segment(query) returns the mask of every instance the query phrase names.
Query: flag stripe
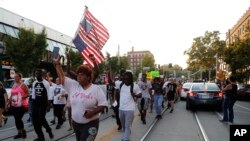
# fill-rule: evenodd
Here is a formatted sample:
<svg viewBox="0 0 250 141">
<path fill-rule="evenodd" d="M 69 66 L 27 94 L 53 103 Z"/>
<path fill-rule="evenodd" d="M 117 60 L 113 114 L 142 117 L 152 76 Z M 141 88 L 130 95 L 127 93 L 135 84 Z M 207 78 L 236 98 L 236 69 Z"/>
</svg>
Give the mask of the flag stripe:
<svg viewBox="0 0 250 141">
<path fill-rule="evenodd" d="M 103 61 L 104 61 L 104 57 L 101 51 L 101 50 L 109 38 L 109 34 L 107 29 L 89 12 L 87 8 L 86 7 L 84 18 L 79 25 L 77 31 L 76 30 L 76 35 L 73 39 L 73 42 L 78 50 L 80 51 L 81 55 L 84 59 L 89 65 L 89 66 L 93 68 L 94 66 L 94 62 L 90 59 L 89 55 L 92 54 L 95 56 L 96 63 L 99 64 Z"/>
<path fill-rule="evenodd" d="M 109 37 L 108 31 L 107 30 L 95 17 L 87 10 L 85 14 L 86 21 L 87 19 L 92 25 L 93 27 L 94 37 L 96 33 L 97 39 L 98 40 L 102 42 L 102 46 L 101 46 L 102 48 L 104 44 L 105 44 Z"/>
</svg>

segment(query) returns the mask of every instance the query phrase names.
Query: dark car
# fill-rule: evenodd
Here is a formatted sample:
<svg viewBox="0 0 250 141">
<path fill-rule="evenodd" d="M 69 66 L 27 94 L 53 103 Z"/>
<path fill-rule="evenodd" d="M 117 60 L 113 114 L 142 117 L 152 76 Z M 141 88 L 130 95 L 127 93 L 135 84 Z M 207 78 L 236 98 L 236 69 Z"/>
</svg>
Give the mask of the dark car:
<svg viewBox="0 0 250 141">
<path fill-rule="evenodd" d="M 250 85 L 241 84 L 237 84 L 238 88 L 237 93 L 237 98 L 236 96 L 237 100 L 250 100 Z"/>
<path fill-rule="evenodd" d="M 197 108 L 201 106 L 207 106 L 215 108 L 218 110 L 222 110 L 223 94 L 220 89 L 216 83 L 193 83 L 187 95 L 186 102 L 186 108 L 187 110 Z"/>
</svg>

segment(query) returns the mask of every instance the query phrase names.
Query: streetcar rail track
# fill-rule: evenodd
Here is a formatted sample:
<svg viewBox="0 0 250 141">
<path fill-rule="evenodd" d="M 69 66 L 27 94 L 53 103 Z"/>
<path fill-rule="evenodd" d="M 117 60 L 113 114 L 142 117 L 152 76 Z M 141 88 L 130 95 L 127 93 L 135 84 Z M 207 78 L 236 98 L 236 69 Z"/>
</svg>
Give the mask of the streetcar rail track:
<svg viewBox="0 0 250 141">
<path fill-rule="evenodd" d="M 75 134 L 71 132 L 71 133 L 65 135 L 61 137 L 54 140 L 55 141 L 59 141 L 71 136 Z M 14 137 L 15 135 L 16 134 L 8 136 L 1 138 L 0 139 L 1 141 L 10 139 Z M 34 131 L 34 130 L 33 126 L 32 129 L 26 130 L 26 132 L 27 134 Z M 99 120 L 102 121 L 109 118 L 110 117 L 112 116 L 110 115 L 106 117 L 105 117 Z M 12 127 L 5 130 L 6 131 L 7 131 L 15 128 L 16 127 Z M 26 124 L 28 123 L 24 124 L 27 125 L 31 125 L 31 123 Z M 53 125 L 55 124 L 51 124 L 50 122 L 49 126 Z M 47 118 L 50 119 L 52 118 Z"/>
<path fill-rule="evenodd" d="M 140 141 L 145 141 L 150 133 L 150 131 L 151 133 L 153 129 L 156 125 L 159 120 L 160 119 L 154 119 L 154 120 L 151 124 L 147 131 L 146 132 L 140 139 Z M 162 114 L 163 116 L 163 112 L 164 114 L 167 109 L 166 107 L 164 110 L 163 108 Z"/>
</svg>

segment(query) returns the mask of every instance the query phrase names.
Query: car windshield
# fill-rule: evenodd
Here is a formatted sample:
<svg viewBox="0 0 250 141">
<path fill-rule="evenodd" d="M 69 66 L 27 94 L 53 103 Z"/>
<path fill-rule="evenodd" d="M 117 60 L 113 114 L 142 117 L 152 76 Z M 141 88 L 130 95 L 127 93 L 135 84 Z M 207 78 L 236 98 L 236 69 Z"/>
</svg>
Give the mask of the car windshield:
<svg viewBox="0 0 250 141">
<path fill-rule="evenodd" d="M 193 84 L 192 89 L 192 90 L 199 91 L 216 91 L 220 90 L 218 86 L 216 84 L 210 83 L 204 83 L 206 84 L 202 83 L 195 83 L 197 84 Z"/>
<path fill-rule="evenodd" d="M 14 79 L 11 79 L 7 80 L 5 84 L 5 88 L 12 88 L 12 87 L 14 83 Z M 30 82 L 29 81 L 29 78 L 22 78 L 22 82 L 24 82 L 27 86 Z"/>
<path fill-rule="evenodd" d="M 192 84 L 193 83 L 184 83 L 183 86 L 183 88 L 190 88 Z"/>
</svg>

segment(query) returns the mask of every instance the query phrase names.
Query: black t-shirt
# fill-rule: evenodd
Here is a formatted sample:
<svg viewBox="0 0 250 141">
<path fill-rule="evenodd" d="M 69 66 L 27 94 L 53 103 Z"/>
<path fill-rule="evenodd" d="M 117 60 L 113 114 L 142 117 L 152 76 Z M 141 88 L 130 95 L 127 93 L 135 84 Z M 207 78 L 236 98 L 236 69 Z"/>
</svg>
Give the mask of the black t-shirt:
<svg viewBox="0 0 250 141">
<path fill-rule="evenodd" d="M 48 100 L 48 96 L 47 91 L 43 83 L 44 82 L 37 82 L 36 84 L 35 82 L 34 89 L 35 96 L 34 103 L 39 104 L 47 104 Z"/>
<path fill-rule="evenodd" d="M 174 83 L 168 83 L 167 86 L 168 90 L 168 94 L 175 94 L 176 92 L 177 85 Z"/>
<path fill-rule="evenodd" d="M 159 83 L 157 82 L 152 84 L 152 89 L 154 90 L 154 94 L 158 95 L 162 95 L 163 93 L 163 88 L 162 90 L 163 83 Z"/>
</svg>

